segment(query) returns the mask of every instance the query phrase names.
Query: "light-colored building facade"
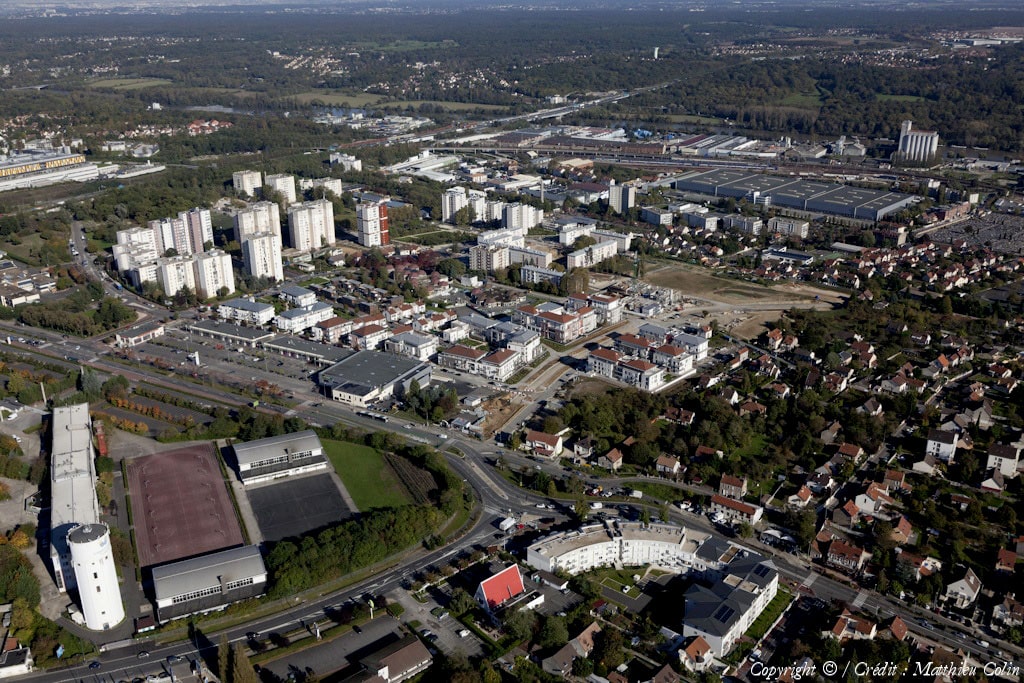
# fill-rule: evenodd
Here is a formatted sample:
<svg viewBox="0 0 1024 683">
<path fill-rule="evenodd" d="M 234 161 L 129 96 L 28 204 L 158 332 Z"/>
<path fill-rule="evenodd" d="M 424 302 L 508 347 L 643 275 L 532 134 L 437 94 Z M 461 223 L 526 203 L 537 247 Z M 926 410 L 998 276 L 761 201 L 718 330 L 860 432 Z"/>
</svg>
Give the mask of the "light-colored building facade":
<svg viewBox="0 0 1024 683">
<path fill-rule="evenodd" d="M 567 257 L 567 269 L 570 270 L 577 268 L 590 268 L 606 260 L 615 256 L 618 251 L 617 243 L 612 241 L 607 241 L 598 243 L 570 253 Z"/>
<path fill-rule="evenodd" d="M 209 209 L 202 209 L 197 207 L 185 212 L 180 212 L 177 217 L 183 221 L 191 253 L 197 253 L 205 251 L 208 245 L 212 247 L 214 238 L 211 215 Z M 179 253 L 183 253 L 179 248 Z"/>
<path fill-rule="evenodd" d="M 104 523 L 78 525 L 68 533 L 67 537 L 83 615 L 86 627 L 95 631 L 108 630 L 124 620 L 125 612 L 120 592 L 117 571 L 111 546 L 109 529 Z"/>
<path fill-rule="evenodd" d="M 234 190 L 237 194 L 247 195 L 253 197 L 257 196 L 257 191 L 262 188 L 263 183 L 261 174 L 257 171 L 246 170 L 232 173 L 232 179 Z"/>
<path fill-rule="evenodd" d="M 295 180 L 294 176 L 286 174 L 267 174 L 264 178 L 264 189 L 280 193 L 288 205 L 294 203 L 298 200 L 297 199 Z"/>
<path fill-rule="evenodd" d="M 245 324 L 259 326 L 269 323 L 275 317 L 275 310 L 273 305 L 259 302 L 244 298 L 237 298 L 221 303 L 217 309 L 217 314 L 222 320 L 239 322 Z"/>
<path fill-rule="evenodd" d="M 242 244 L 243 258 L 247 272 L 255 277 L 269 278 L 279 282 L 284 281 L 281 238 L 272 232 L 264 232 L 250 235 Z"/>
<path fill-rule="evenodd" d="M 622 184 L 609 186 L 609 204 L 610 208 L 620 214 L 628 212 L 632 207 L 636 205 L 636 188 L 631 184 Z"/>
<path fill-rule="evenodd" d="M 309 252 L 333 245 L 336 241 L 334 225 L 334 217 L 333 204 L 326 200 L 316 200 L 289 206 L 287 212 L 291 247 L 303 252 Z"/>
<path fill-rule="evenodd" d="M 207 299 L 215 296 L 228 295 L 235 293 L 235 282 L 230 255 L 220 250 L 213 250 L 208 252 L 196 254 L 193 258 L 193 262 L 195 270 L 195 283 L 196 291 L 200 299 Z"/>
<path fill-rule="evenodd" d="M 328 464 L 323 452 L 323 448 L 317 433 L 307 430 L 232 445 L 240 478 L 245 486 L 326 469 Z"/>
<path fill-rule="evenodd" d="M 277 328 L 285 332 L 294 333 L 300 333 L 318 324 L 335 316 L 333 308 L 325 302 L 318 302 L 313 305 L 284 311 L 275 317 L 275 324 Z"/>
<path fill-rule="evenodd" d="M 368 202 L 359 204 L 357 208 L 357 223 L 359 244 L 365 247 L 377 247 L 386 245 L 390 243 L 388 208 L 386 202 Z"/>
<path fill-rule="evenodd" d="M 544 211 L 528 204 L 516 203 L 505 205 L 502 212 L 502 228 L 524 229 L 528 230 L 541 224 L 544 219 Z"/>
<path fill-rule="evenodd" d="M 510 251 L 508 247 L 483 244 L 478 244 L 470 248 L 469 253 L 469 269 L 475 271 L 482 271 L 492 273 L 498 270 L 507 268 L 510 264 Z"/>
<path fill-rule="evenodd" d="M 901 131 L 898 143 L 898 150 L 897 155 L 899 160 L 907 162 L 920 163 L 926 163 L 935 159 L 938 148 L 939 137 L 937 132 L 931 131 L 913 131 L 913 123 L 909 120 L 904 120 L 901 125 Z"/>
<path fill-rule="evenodd" d="M 175 296 L 178 292 L 187 287 L 191 292 L 196 292 L 195 269 L 193 263 L 193 258 L 189 256 L 178 256 L 162 258 L 157 260 L 157 281 L 166 296 L 171 297 Z"/>
<path fill-rule="evenodd" d="M 280 210 L 277 203 L 264 201 L 255 203 L 237 211 L 233 216 L 234 226 L 234 237 L 240 244 L 244 244 L 250 237 L 263 233 L 270 232 L 281 238 L 281 229 Z"/>
</svg>

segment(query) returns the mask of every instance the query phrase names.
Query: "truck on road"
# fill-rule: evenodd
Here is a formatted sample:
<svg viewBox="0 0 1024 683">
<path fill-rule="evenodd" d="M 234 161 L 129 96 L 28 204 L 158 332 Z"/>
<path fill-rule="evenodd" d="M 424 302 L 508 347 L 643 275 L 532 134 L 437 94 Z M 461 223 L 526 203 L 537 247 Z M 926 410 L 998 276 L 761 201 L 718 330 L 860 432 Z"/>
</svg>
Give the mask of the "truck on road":
<svg viewBox="0 0 1024 683">
<path fill-rule="evenodd" d="M 499 522 L 498 526 L 501 531 L 506 532 L 513 528 L 516 524 L 516 520 L 512 517 L 508 517 Z"/>
</svg>

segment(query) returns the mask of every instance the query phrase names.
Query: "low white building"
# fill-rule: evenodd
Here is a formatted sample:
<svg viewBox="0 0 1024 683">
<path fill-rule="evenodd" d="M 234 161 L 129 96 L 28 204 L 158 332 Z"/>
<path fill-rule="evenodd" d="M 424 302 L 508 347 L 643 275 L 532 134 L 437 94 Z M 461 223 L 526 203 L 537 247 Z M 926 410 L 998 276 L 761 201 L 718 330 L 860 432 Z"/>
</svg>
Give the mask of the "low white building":
<svg viewBox="0 0 1024 683">
<path fill-rule="evenodd" d="M 323 452 L 322 444 L 315 432 L 307 430 L 299 432 L 266 438 L 232 445 L 241 481 L 246 486 L 314 471 L 327 469 L 328 464 Z"/>
<path fill-rule="evenodd" d="M 268 323 L 274 319 L 275 312 L 274 305 L 257 302 L 251 299 L 237 298 L 220 303 L 217 308 L 217 314 L 222 320 L 239 322 L 245 324 L 261 326 Z"/>
<path fill-rule="evenodd" d="M 333 308 L 325 302 L 317 302 L 312 305 L 285 311 L 275 317 L 275 326 L 285 332 L 300 333 L 314 326 L 335 316 Z"/>
<path fill-rule="evenodd" d="M 384 341 L 384 350 L 388 352 L 406 356 L 422 361 L 429 361 L 438 351 L 438 341 L 436 337 L 415 332 L 403 332 Z"/>
</svg>

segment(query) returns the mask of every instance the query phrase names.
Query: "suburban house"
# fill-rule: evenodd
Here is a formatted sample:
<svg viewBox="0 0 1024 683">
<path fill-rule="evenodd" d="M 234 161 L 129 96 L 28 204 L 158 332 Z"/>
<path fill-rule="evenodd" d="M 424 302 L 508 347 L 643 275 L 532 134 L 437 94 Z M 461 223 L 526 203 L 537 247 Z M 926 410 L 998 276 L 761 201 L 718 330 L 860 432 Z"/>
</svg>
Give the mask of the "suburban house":
<svg viewBox="0 0 1024 683">
<path fill-rule="evenodd" d="M 656 471 L 660 474 L 667 476 L 674 476 L 679 473 L 681 466 L 678 459 L 667 455 L 660 455 L 656 462 Z"/>
<path fill-rule="evenodd" d="M 738 522 L 745 522 L 752 525 L 757 523 L 761 518 L 763 514 L 763 507 L 752 505 L 716 494 L 711 497 L 710 508 L 712 512 L 716 512 L 721 514 L 731 521 Z"/>
<path fill-rule="evenodd" d="M 972 569 L 968 568 L 962 578 L 947 585 L 944 598 L 947 602 L 951 601 L 954 606 L 961 609 L 975 603 L 982 589 L 982 585 L 979 579 Z"/>
<path fill-rule="evenodd" d="M 722 496 L 738 500 L 743 498 L 747 493 L 747 478 L 739 478 L 728 474 L 724 474 L 721 479 L 718 493 Z"/>
<path fill-rule="evenodd" d="M 563 451 L 563 444 L 562 437 L 558 435 L 553 435 L 533 430 L 528 430 L 525 445 L 528 450 L 537 455 L 550 458 L 556 457 Z"/>
<path fill-rule="evenodd" d="M 931 429 L 928 434 L 926 445 L 926 454 L 931 455 L 944 462 L 951 464 L 955 455 L 957 440 L 957 435 L 952 432 L 935 429 Z"/>
<path fill-rule="evenodd" d="M 866 554 L 864 550 L 856 546 L 844 542 L 840 540 L 834 540 L 829 546 L 826 558 L 826 563 L 830 566 L 852 574 L 860 570 L 866 559 Z"/>
<path fill-rule="evenodd" d="M 613 448 L 605 454 L 601 456 L 599 456 L 596 462 L 597 466 L 612 471 L 618 471 L 621 467 L 623 463 L 623 453 L 617 448 Z"/>
<path fill-rule="evenodd" d="M 844 609 L 831 629 L 823 630 L 822 637 L 833 638 L 841 642 L 849 640 L 873 640 L 877 633 L 877 625 L 873 622 L 862 617 L 854 616 L 849 610 Z"/>
<path fill-rule="evenodd" d="M 475 594 L 475 598 L 482 608 L 488 612 L 492 612 L 507 602 L 525 593 L 525 589 L 523 581 L 518 565 L 514 564 L 481 582 Z"/>
</svg>

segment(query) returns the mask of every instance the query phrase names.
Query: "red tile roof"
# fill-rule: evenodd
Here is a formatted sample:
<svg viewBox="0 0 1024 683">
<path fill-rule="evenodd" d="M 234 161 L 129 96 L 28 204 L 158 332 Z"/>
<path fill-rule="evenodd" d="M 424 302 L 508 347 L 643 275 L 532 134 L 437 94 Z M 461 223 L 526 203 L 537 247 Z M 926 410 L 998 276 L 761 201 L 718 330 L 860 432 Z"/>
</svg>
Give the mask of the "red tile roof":
<svg viewBox="0 0 1024 683">
<path fill-rule="evenodd" d="M 525 592 L 523 581 L 518 566 L 514 564 L 482 582 L 479 587 L 478 594 L 482 593 L 484 600 L 492 610 L 507 601 Z"/>
<path fill-rule="evenodd" d="M 456 356 L 474 360 L 479 360 L 488 354 L 483 350 L 471 348 L 463 345 L 455 345 L 442 352 L 444 354 Z"/>
</svg>

